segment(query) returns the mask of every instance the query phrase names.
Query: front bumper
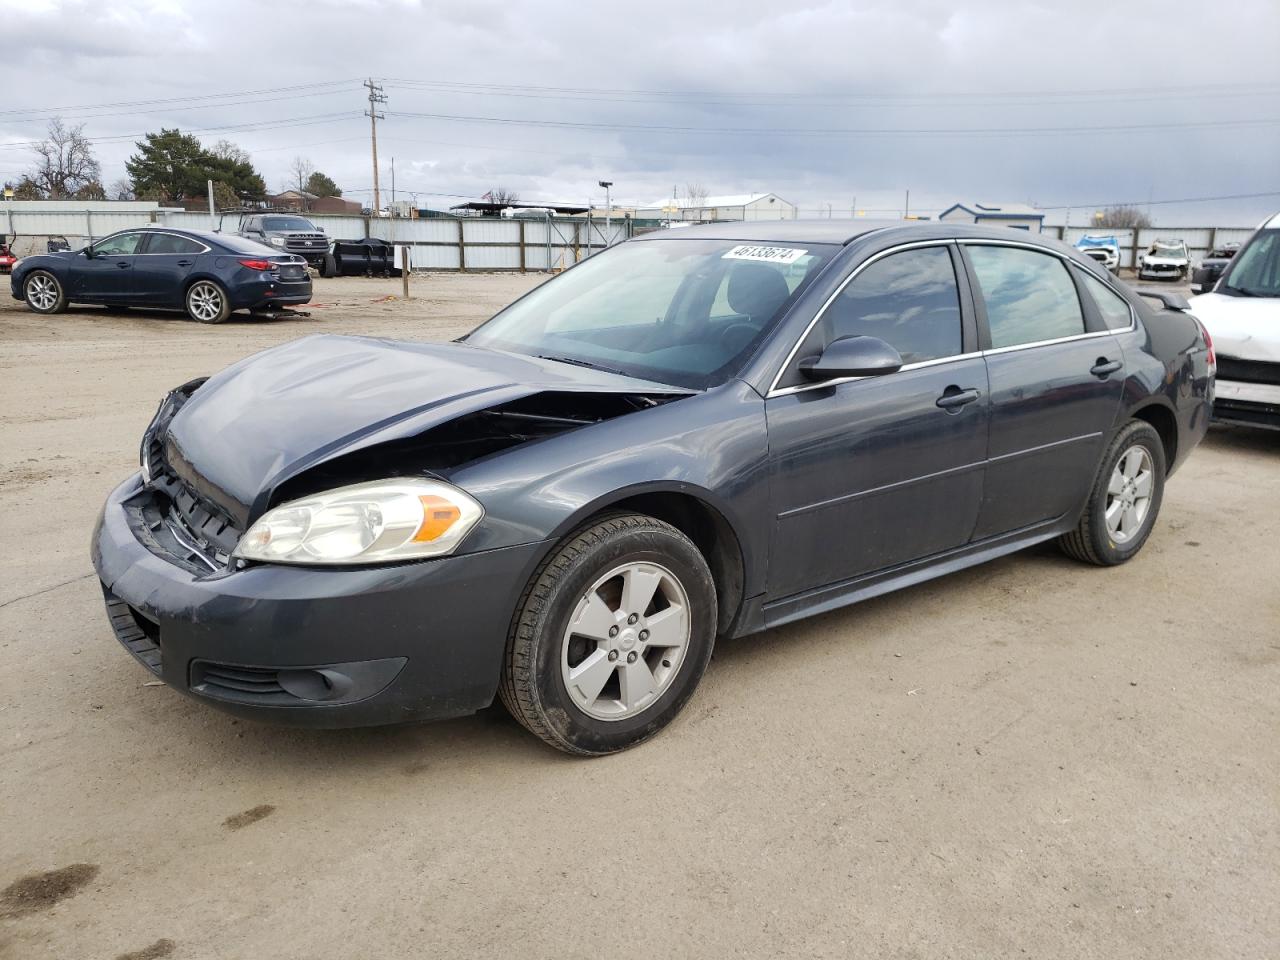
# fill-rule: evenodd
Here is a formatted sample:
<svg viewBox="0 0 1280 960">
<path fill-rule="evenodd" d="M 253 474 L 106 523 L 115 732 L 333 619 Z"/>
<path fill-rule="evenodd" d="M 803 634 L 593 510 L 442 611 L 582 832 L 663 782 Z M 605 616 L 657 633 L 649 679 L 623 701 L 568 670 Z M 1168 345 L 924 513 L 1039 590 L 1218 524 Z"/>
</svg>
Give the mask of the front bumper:
<svg viewBox="0 0 1280 960">
<path fill-rule="evenodd" d="M 118 639 L 141 663 L 175 689 L 233 714 L 280 723 L 316 727 L 349 727 L 466 715 L 489 705 L 495 695 L 512 612 L 545 546 L 539 542 L 468 555 L 381 567 L 311 568 L 261 564 L 201 576 L 168 560 L 143 543 L 129 521 L 126 504 L 149 495 L 136 475 L 111 492 L 92 535 L 92 559 L 106 595 L 109 616 Z"/>
<path fill-rule="evenodd" d="M 1280 430 L 1280 384 L 1216 379 L 1212 419 L 1222 422 Z"/>
</svg>

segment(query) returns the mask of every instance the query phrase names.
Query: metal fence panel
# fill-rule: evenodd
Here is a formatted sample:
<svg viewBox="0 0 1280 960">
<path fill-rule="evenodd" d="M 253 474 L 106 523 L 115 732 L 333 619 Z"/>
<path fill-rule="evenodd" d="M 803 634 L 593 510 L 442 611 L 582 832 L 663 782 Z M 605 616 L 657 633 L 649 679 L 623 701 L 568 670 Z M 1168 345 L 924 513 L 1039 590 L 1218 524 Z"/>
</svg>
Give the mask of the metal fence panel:
<svg viewBox="0 0 1280 960">
<path fill-rule="evenodd" d="M 464 242 L 469 243 L 502 243 L 519 244 L 519 223 L 511 220 L 487 220 L 462 220 Z"/>
<path fill-rule="evenodd" d="M 488 270 L 518 270 L 520 266 L 520 252 L 518 244 L 498 246 L 467 246 L 466 251 L 466 257 L 467 269 Z"/>
</svg>

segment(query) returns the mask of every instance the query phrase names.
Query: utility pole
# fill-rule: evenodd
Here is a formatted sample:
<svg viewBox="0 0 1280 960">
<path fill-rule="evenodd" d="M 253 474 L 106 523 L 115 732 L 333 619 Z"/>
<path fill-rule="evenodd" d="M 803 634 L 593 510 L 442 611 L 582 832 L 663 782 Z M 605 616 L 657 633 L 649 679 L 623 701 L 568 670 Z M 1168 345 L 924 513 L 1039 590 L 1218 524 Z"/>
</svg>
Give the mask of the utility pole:
<svg viewBox="0 0 1280 960">
<path fill-rule="evenodd" d="M 600 180 L 597 185 L 604 188 L 606 192 L 606 229 L 605 246 L 608 247 L 611 243 L 611 196 L 610 192 L 613 182 Z"/>
<path fill-rule="evenodd" d="M 909 218 L 909 200 L 910 192 L 908 188 L 906 191 L 904 205 L 904 220 Z"/>
<path fill-rule="evenodd" d="M 385 104 L 387 100 L 380 84 L 375 83 L 371 77 L 363 84 L 368 90 L 369 109 L 365 114 L 371 118 L 371 135 L 373 178 L 373 195 L 372 214 L 376 217 L 380 208 L 379 179 L 379 168 L 377 156 L 377 139 L 376 124 L 378 119 L 382 119 L 386 116 L 378 112 L 378 104 Z"/>
<path fill-rule="evenodd" d="M 396 198 L 395 173 L 395 159 L 393 155 L 391 159 L 391 204 L 393 212 L 394 213 Z"/>
</svg>

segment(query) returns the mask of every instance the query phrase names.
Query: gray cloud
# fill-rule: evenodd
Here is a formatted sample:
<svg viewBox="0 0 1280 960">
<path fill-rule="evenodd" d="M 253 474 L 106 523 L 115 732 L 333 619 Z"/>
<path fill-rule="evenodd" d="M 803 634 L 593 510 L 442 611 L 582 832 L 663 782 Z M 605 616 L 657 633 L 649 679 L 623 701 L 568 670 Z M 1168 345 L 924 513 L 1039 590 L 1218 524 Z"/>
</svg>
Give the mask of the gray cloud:
<svg viewBox="0 0 1280 960">
<path fill-rule="evenodd" d="M 961 198 L 1031 200 L 1045 205 L 1280 191 L 1280 125 L 1141 129 L 1150 124 L 1280 118 L 1280 65 L 1272 50 L 1280 29 L 1280 7 L 1269 0 L 1240 0 L 1210 17 L 1202 1 L 1099 5 L 928 0 L 848 3 L 706 2 L 542 3 L 274 2 L 104 4 L 74 1 L 26 5 L 7 12 L 5 41 L 11 98 L 5 109 L 40 108 L 22 118 L 0 110 L 0 145 L 38 138 L 51 108 L 187 97 L 349 80 L 332 88 L 264 93 L 238 105 L 213 102 L 60 111 L 69 118 L 82 115 L 110 180 L 120 175 L 133 144 L 117 138 L 165 126 L 194 129 L 258 123 L 261 127 L 201 134 L 209 142 L 225 136 L 247 147 L 272 187 L 281 182 L 292 156 L 301 153 L 360 198 L 372 183 L 361 75 L 386 78 L 388 118 L 380 125 L 383 165 L 396 156 L 398 188 L 420 194 L 476 195 L 500 183 L 531 199 L 586 200 L 607 177 L 623 201 L 648 202 L 693 179 L 720 193 L 771 190 L 806 207 L 897 209 L 909 187 L 915 210 L 935 209 Z M 1275 199 L 1156 208 L 1160 222 L 1250 221 L 1280 205 Z M 1024 130 L 1119 126 L 1113 133 L 787 135 L 785 130 Z M 569 128 L 437 119 L 413 113 L 693 130 Z M 25 148 L 0 146 L 0 176 L 14 178 L 31 162 Z M 426 86 L 423 81 L 490 85 L 486 88 Z M 730 127 L 770 133 L 713 133 Z"/>
</svg>

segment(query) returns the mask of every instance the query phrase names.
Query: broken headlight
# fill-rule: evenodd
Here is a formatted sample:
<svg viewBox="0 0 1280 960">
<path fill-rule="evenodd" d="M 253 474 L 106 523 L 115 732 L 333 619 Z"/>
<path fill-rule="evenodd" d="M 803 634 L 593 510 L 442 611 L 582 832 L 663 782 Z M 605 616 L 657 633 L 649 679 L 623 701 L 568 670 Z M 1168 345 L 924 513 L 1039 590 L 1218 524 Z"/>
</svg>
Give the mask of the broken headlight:
<svg viewBox="0 0 1280 960">
<path fill-rule="evenodd" d="M 291 564 L 367 564 L 439 556 L 451 553 L 483 515 L 482 507 L 462 490 L 443 482 L 420 479 L 389 479 L 343 487 L 278 506 L 261 517 L 242 538 L 233 554 L 242 559 Z"/>
</svg>

